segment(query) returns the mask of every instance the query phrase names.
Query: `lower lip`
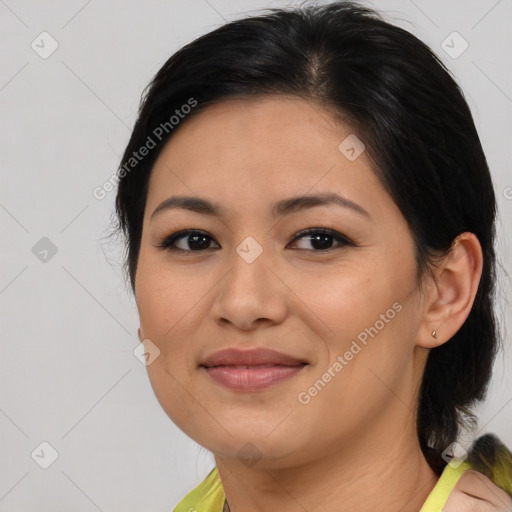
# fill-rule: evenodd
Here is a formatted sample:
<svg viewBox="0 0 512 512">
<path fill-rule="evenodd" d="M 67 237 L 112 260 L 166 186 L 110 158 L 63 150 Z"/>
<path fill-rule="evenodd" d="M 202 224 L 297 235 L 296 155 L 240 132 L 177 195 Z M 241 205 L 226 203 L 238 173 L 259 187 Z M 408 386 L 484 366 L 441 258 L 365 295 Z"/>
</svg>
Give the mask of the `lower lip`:
<svg viewBox="0 0 512 512">
<path fill-rule="evenodd" d="M 267 388 L 273 385 L 292 377 L 303 369 L 305 365 L 295 366 L 290 366 L 276 365 L 274 366 L 251 366 L 247 367 L 223 366 L 212 367 L 208 368 L 204 367 L 208 374 L 217 382 L 231 389 L 243 391 L 255 391 Z"/>
</svg>

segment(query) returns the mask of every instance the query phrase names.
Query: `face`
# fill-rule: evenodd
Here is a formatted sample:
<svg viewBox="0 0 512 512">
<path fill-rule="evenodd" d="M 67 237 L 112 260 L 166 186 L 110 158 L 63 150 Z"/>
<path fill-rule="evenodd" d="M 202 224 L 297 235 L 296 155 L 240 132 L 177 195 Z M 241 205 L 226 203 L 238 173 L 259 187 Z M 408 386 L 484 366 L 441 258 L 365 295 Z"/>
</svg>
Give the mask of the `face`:
<svg viewBox="0 0 512 512">
<path fill-rule="evenodd" d="M 372 170 L 369 158 L 347 126 L 335 121 L 327 109 L 300 99 L 268 97 L 248 100 L 230 100 L 211 106 L 189 119 L 177 131 L 157 159 L 150 178 L 135 287 L 140 323 L 139 337 L 157 356 L 147 368 L 152 387 L 164 411 L 187 435 L 219 457 L 235 459 L 249 449 L 269 467 L 298 464 L 359 443 L 376 429 L 403 430 L 404 403 L 412 405 L 426 356 L 415 344 L 421 318 L 413 240 L 405 219 Z M 287 362 L 261 359 L 254 367 L 235 367 L 233 361 L 217 360 L 216 370 L 202 366 L 214 353 L 231 347 L 239 350 L 270 349 L 291 357 Z M 210 202 L 213 213 L 204 207 L 191 209 L 177 204 L 161 206 L 167 199 L 184 195 Z M 304 197 L 329 195 L 341 198 L 327 203 Z"/>
</svg>

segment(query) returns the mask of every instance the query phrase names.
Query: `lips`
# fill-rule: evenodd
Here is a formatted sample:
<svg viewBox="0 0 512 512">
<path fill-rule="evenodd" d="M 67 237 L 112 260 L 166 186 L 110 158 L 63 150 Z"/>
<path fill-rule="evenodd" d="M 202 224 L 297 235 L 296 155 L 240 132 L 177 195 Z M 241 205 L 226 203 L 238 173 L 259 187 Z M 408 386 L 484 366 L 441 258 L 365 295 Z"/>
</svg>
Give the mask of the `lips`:
<svg viewBox="0 0 512 512">
<path fill-rule="evenodd" d="M 257 366 L 261 367 L 268 366 L 300 366 L 308 363 L 304 360 L 282 353 L 269 349 L 262 349 L 241 350 L 237 349 L 228 349 L 216 352 L 205 359 L 200 365 L 206 367 L 229 366 L 250 367 Z"/>
<path fill-rule="evenodd" d="M 307 362 L 295 357 L 268 349 L 255 349 L 249 350 L 227 349 L 215 353 L 206 358 L 200 366 L 217 383 L 233 391 L 244 392 L 253 392 L 262 390 L 288 379 L 301 372 L 308 364 Z"/>
</svg>

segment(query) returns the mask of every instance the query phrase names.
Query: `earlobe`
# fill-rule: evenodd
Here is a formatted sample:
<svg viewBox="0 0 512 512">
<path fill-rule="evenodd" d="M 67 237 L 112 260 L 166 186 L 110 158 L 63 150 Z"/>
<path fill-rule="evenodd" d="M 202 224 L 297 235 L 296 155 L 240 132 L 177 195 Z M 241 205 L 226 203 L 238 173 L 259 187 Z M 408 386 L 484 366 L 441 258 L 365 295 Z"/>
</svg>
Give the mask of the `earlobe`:
<svg viewBox="0 0 512 512">
<path fill-rule="evenodd" d="M 440 263 L 436 265 L 429 289 L 425 297 L 425 305 L 423 326 L 418 337 L 418 345 L 425 348 L 434 348 L 450 340 L 458 331 L 469 315 L 477 292 L 482 271 L 483 259 L 481 247 L 477 237 L 472 233 L 466 232 L 461 234 L 455 239 L 450 252 Z"/>
</svg>

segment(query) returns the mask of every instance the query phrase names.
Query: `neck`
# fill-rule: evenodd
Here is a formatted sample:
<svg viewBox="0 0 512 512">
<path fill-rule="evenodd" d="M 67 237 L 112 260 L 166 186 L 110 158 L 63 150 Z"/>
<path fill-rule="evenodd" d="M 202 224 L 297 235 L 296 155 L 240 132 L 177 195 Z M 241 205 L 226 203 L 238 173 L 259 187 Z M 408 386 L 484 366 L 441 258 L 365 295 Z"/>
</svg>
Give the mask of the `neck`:
<svg viewBox="0 0 512 512">
<path fill-rule="evenodd" d="M 378 510 L 382 512 L 418 512 L 439 478 L 428 464 L 421 451 L 415 435 L 403 435 L 412 429 L 399 430 L 389 430 L 383 435 L 375 436 L 373 430 L 366 435 L 361 432 L 341 449 L 325 457 L 305 463 L 299 467 L 275 468 L 265 468 L 262 460 L 252 468 L 245 467 L 239 460 L 215 458 L 228 503 L 230 512 L 267 512 L 272 509 L 287 512 L 319 511 L 326 512 L 339 512 L 341 503 L 344 510 L 367 512 Z"/>
</svg>

